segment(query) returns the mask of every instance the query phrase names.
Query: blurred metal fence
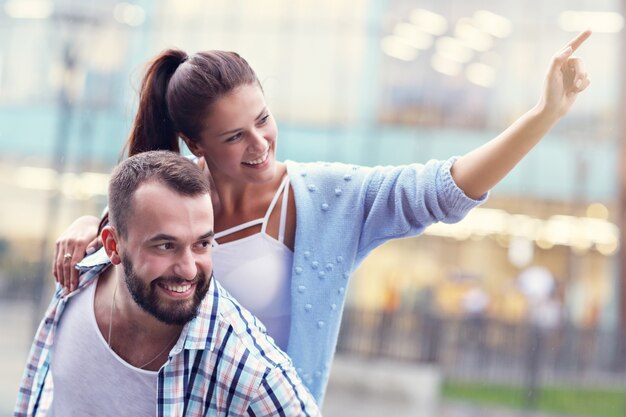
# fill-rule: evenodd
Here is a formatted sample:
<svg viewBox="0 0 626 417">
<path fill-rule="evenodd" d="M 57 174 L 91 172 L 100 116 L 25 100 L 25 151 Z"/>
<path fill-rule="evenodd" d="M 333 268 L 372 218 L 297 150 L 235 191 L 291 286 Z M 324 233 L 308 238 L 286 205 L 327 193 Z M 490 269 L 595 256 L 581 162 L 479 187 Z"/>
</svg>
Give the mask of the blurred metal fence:
<svg viewBox="0 0 626 417">
<path fill-rule="evenodd" d="M 548 328 L 528 323 L 514 324 L 490 318 L 476 317 L 462 319 L 445 317 L 428 312 L 398 311 L 392 313 L 367 311 L 347 308 L 344 313 L 337 350 L 342 353 L 439 364 L 445 378 L 507 384 L 522 386 L 532 391 L 541 385 L 571 385 L 595 387 L 623 386 L 626 381 L 626 365 L 624 355 L 626 336 L 623 332 L 602 330 L 598 328 L 579 328 L 569 324 Z"/>
</svg>

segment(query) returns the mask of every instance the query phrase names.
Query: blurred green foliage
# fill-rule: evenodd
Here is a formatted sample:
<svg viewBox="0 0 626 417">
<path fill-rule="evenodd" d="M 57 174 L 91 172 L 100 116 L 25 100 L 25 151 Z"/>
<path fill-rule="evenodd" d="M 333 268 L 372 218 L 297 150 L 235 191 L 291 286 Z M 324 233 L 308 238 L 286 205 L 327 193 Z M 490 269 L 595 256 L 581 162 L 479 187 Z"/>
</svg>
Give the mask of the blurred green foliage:
<svg viewBox="0 0 626 417">
<path fill-rule="evenodd" d="M 626 389 L 623 385 L 615 388 L 589 388 L 569 386 L 544 386 L 538 394 L 536 406 L 536 411 L 575 417 L 623 417 L 626 412 Z M 461 400 L 483 405 L 492 405 L 507 408 L 520 410 L 524 408 L 525 400 L 525 390 L 522 386 L 451 381 L 446 381 L 442 388 L 442 399 Z"/>
</svg>

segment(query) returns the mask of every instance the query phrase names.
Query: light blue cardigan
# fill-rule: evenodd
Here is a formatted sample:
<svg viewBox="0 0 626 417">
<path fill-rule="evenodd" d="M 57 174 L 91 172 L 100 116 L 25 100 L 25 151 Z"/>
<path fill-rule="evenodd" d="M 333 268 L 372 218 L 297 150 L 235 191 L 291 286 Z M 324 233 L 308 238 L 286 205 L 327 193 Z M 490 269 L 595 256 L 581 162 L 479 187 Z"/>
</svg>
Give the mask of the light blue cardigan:
<svg viewBox="0 0 626 417">
<path fill-rule="evenodd" d="M 454 183 L 450 171 L 454 158 L 444 161 L 431 161 L 423 165 L 414 165 L 366 168 L 336 163 L 306 163 L 286 162 L 288 173 L 296 204 L 297 219 L 292 272 L 292 316 L 287 352 L 294 362 L 300 376 L 321 406 L 335 350 L 348 281 L 352 272 L 371 250 L 391 239 L 407 237 L 422 233 L 427 226 L 438 221 L 453 223 L 463 218 L 470 209 L 485 201 L 486 195 L 477 200 L 469 199 Z"/>
<path fill-rule="evenodd" d="M 301 378 L 321 407 L 337 342 L 341 315 L 344 307 L 345 293 L 351 273 L 372 249 L 391 239 L 418 235 L 429 225 L 438 221 L 449 223 L 458 222 L 471 209 L 484 201 L 487 195 L 478 200 L 470 199 L 456 186 L 449 171 L 455 158 L 445 161 L 431 161 L 423 165 L 414 165 L 366 168 L 336 163 L 300 163 L 286 161 L 287 168 L 296 203 L 296 227 L 291 286 L 291 324 L 287 353 L 292 359 Z M 102 249 L 81 261 L 80 266 L 87 266 L 110 262 L 106 254 Z"/>
</svg>

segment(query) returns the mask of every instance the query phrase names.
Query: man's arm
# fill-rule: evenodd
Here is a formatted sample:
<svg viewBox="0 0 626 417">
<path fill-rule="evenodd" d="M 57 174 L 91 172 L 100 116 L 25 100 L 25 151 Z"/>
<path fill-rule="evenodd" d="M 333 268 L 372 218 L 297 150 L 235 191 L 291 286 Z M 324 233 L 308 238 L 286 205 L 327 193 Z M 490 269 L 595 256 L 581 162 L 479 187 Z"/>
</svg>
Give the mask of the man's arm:
<svg viewBox="0 0 626 417">
<path fill-rule="evenodd" d="M 251 403 L 247 411 L 249 416 L 305 416 L 310 417 L 322 415 L 313 397 L 304 385 L 293 368 L 287 369 L 277 367 L 265 375 L 261 383 L 257 389 L 257 396 Z"/>
</svg>

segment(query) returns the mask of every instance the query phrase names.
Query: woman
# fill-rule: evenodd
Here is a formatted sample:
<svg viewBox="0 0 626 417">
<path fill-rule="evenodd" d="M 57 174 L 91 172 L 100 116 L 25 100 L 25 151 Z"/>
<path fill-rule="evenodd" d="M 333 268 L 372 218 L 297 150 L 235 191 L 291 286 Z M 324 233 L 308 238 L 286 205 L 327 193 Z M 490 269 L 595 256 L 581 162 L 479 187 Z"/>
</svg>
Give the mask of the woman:
<svg viewBox="0 0 626 417">
<path fill-rule="evenodd" d="M 275 160 L 277 130 L 275 122 L 265 102 L 261 86 L 254 72 L 242 58 L 231 52 L 211 51 L 188 56 L 180 50 L 166 50 L 152 61 L 142 83 L 139 108 L 127 146 L 130 155 L 153 149 L 179 151 L 178 140 L 182 139 L 197 159 L 199 167 L 209 173 L 214 185 L 213 199 L 215 218 L 214 272 L 218 280 L 246 307 L 258 316 L 279 345 L 292 357 L 301 377 L 321 405 L 337 338 L 348 278 L 361 260 L 375 247 L 390 239 L 417 235 L 435 221 L 455 222 L 484 200 L 488 190 L 500 181 L 570 108 L 577 96 L 590 84 L 581 62 L 571 54 L 591 35 L 586 30 L 554 55 L 539 102 L 499 136 L 462 157 L 420 165 L 368 168 L 334 164 L 279 162 Z M 75 288 L 78 279 L 72 266 L 82 258 L 89 243 L 89 253 L 94 249 L 99 219 L 87 216 L 76 220 L 57 242 L 54 271 L 57 282 L 70 289 Z"/>
</svg>

